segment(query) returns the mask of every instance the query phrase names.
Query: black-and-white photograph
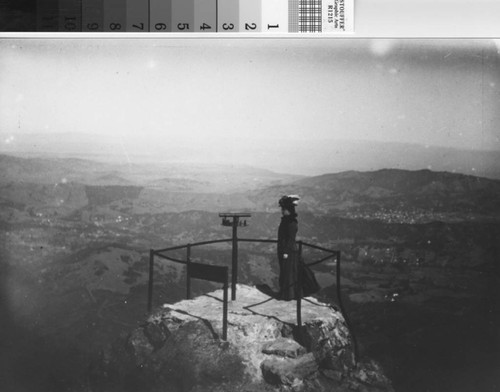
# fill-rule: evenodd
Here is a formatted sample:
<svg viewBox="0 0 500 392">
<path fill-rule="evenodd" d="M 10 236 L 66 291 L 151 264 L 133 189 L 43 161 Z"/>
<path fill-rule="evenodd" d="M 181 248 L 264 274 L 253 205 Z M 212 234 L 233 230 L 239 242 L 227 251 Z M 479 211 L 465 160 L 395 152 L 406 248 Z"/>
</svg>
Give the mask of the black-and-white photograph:
<svg viewBox="0 0 500 392">
<path fill-rule="evenodd" d="M 225 392 L 242 391 L 347 392 L 491 392 L 500 390 L 500 41 L 491 39 L 409 39 L 203 38 L 136 39 L 128 38 L 2 38 L 0 42 L 0 390 L 16 392 L 105 392 L 110 391 Z"/>
</svg>

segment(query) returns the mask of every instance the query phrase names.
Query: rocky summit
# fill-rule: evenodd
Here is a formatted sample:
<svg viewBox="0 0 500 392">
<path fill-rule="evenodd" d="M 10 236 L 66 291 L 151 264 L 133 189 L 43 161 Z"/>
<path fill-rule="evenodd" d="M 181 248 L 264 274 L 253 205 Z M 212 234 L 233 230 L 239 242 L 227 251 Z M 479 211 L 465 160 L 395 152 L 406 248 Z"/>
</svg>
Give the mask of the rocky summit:
<svg viewBox="0 0 500 392">
<path fill-rule="evenodd" d="M 392 391 L 392 385 L 376 362 L 365 359 L 356 361 L 352 339 L 343 317 L 340 311 L 311 297 L 304 298 L 302 302 L 302 329 L 296 326 L 296 301 L 280 301 L 268 296 L 254 287 L 237 285 L 237 300 L 229 302 L 227 341 L 222 340 L 223 291 L 219 290 L 188 300 L 184 300 L 174 304 L 166 304 L 155 310 L 143 324 L 128 335 L 120 338 L 102 352 L 102 356 L 92 368 L 89 377 L 92 391 L 190 391 L 194 392 L 265 391 L 361 391 L 365 392 Z"/>
</svg>

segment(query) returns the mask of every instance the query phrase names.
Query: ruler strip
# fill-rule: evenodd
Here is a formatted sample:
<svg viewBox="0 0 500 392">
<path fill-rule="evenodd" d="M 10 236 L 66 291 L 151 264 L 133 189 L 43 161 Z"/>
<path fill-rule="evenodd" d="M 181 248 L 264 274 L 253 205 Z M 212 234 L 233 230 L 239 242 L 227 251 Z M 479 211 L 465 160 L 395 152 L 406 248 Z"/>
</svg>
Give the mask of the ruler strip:
<svg viewBox="0 0 500 392">
<path fill-rule="evenodd" d="M 239 7 L 239 32 L 249 33 L 262 32 L 262 0 L 240 0 Z"/>
<path fill-rule="evenodd" d="M 149 31 L 154 32 L 172 32 L 172 0 L 150 0 L 150 20 Z"/>
<path fill-rule="evenodd" d="M 206 33 L 263 33 L 267 34 L 282 33 L 354 33 L 354 0 L 25 0 L 32 2 L 29 13 L 35 16 L 36 26 L 30 27 L 42 32 L 129 32 L 138 33 L 145 32 Z M 30 28 L 28 24 L 0 18 L 6 26 L 0 26 L 0 30 L 17 31 Z M 8 16 L 10 8 L 14 12 L 16 6 L 9 5 L 19 0 L 0 0 Z"/>
<path fill-rule="evenodd" d="M 82 0 L 82 32 L 103 32 L 103 0 Z"/>
<path fill-rule="evenodd" d="M 269 33 L 288 33 L 288 2 L 280 0 L 262 0 L 262 32 Z"/>
<path fill-rule="evenodd" d="M 59 31 L 59 7 L 58 0 L 37 0 L 36 5 L 36 21 L 37 31 L 44 32 L 54 32 Z"/>
<path fill-rule="evenodd" d="M 185 33 L 194 31 L 194 0 L 172 0 L 172 32 L 183 32 Z"/>
<path fill-rule="evenodd" d="M 218 23 L 217 28 L 218 32 L 227 33 L 233 33 L 239 31 L 239 5 L 238 1 L 232 0 L 218 0 L 217 14 Z"/>
<path fill-rule="evenodd" d="M 125 0 L 103 0 L 103 14 L 104 24 L 103 28 L 104 32 L 122 32 L 126 31 L 126 4 Z"/>
<path fill-rule="evenodd" d="M 194 31 L 198 33 L 213 33 L 217 31 L 217 0 L 194 0 Z"/>
<path fill-rule="evenodd" d="M 126 0 L 126 32 L 132 32 L 137 33 L 146 32 L 150 31 L 149 20 L 149 0 Z"/>
<path fill-rule="evenodd" d="M 81 0 L 59 0 L 59 31 L 64 32 L 82 32 L 82 5 Z"/>
</svg>

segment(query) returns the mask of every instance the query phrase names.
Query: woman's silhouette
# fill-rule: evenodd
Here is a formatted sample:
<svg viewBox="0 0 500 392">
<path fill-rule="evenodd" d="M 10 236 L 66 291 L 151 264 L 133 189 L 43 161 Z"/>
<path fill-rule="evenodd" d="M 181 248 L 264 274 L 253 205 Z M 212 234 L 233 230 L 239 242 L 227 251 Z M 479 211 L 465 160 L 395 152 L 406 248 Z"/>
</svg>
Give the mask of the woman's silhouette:
<svg viewBox="0 0 500 392">
<path fill-rule="evenodd" d="M 279 201 L 282 212 L 282 216 L 278 231 L 278 243 L 277 248 L 280 271 L 279 276 L 279 283 L 280 289 L 279 294 L 279 298 L 283 300 L 293 300 L 296 296 L 296 285 L 298 277 L 299 255 L 296 240 L 296 236 L 298 229 L 297 215 L 295 211 L 295 207 L 300 199 L 297 195 L 283 196 Z"/>
</svg>

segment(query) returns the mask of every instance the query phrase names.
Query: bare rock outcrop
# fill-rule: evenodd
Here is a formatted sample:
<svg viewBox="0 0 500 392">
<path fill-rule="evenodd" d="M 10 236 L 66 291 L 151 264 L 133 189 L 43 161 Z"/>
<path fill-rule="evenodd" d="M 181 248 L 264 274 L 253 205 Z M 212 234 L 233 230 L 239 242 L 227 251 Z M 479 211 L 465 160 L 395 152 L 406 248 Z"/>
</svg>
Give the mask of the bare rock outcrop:
<svg viewBox="0 0 500 392">
<path fill-rule="evenodd" d="M 190 300 L 186 300 L 173 304 L 166 304 L 156 310 L 141 327 L 116 342 L 104 351 L 99 364 L 94 369 L 90 377 L 93 390 L 98 391 L 128 390 L 213 392 L 236 391 L 374 391 L 393 391 L 390 382 L 384 375 L 381 367 L 372 361 L 355 363 L 351 337 L 341 313 L 332 307 L 309 296 L 302 301 L 302 329 L 296 327 L 296 301 L 279 301 L 269 297 L 253 287 L 237 285 L 237 300 L 229 303 L 227 342 L 222 340 L 222 289 Z"/>
</svg>

